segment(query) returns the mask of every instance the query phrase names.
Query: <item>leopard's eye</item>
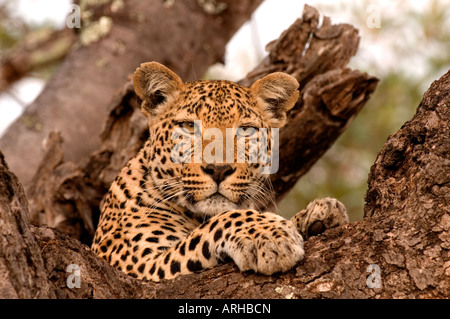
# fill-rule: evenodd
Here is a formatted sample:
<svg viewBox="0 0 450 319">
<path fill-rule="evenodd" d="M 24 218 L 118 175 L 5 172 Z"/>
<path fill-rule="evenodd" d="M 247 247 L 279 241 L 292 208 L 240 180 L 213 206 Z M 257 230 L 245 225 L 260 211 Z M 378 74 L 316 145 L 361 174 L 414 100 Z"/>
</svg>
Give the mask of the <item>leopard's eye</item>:
<svg viewBox="0 0 450 319">
<path fill-rule="evenodd" d="M 240 126 L 236 131 L 236 136 L 239 137 L 247 137 L 252 138 L 256 137 L 257 128 L 256 127 L 246 126 Z"/>
<path fill-rule="evenodd" d="M 198 126 L 195 122 L 191 121 L 184 121 L 186 122 L 181 122 L 178 124 L 181 129 L 186 133 L 190 134 L 194 134 L 198 132 L 199 131 L 199 127 Z"/>
</svg>

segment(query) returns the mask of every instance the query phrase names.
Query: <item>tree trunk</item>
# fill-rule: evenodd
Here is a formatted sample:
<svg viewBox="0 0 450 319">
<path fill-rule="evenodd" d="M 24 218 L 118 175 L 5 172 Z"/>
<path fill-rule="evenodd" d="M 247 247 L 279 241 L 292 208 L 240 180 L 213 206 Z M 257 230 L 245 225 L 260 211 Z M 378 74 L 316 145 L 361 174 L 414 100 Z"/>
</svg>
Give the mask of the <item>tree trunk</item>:
<svg viewBox="0 0 450 319">
<path fill-rule="evenodd" d="M 14 174 L 10 172 L 2 154 L 0 151 L 0 262 L 0 298 L 37 298 L 54 297 L 55 295 L 47 292 L 51 289 L 49 281 L 38 243 L 31 231 L 32 227 L 29 222 L 28 209 L 28 205 L 23 188 Z"/>
<path fill-rule="evenodd" d="M 140 64 L 146 61 L 159 61 L 174 70 L 185 79 L 194 79 L 203 75 L 208 67 L 223 58 L 225 47 L 230 38 L 249 17 L 262 0 L 245 0 L 239 1 L 221 0 L 220 3 L 192 0 L 180 1 L 144 0 L 111 1 L 81 7 L 84 19 L 80 33 L 78 47 L 72 51 L 46 86 L 43 92 L 9 128 L 0 141 L 0 148 L 8 159 L 12 170 L 16 173 L 24 186 L 28 186 L 43 156 L 42 142 L 52 130 L 59 130 L 65 142 L 62 146 L 66 160 L 78 162 L 100 146 L 99 135 L 111 98 Z"/>
</svg>

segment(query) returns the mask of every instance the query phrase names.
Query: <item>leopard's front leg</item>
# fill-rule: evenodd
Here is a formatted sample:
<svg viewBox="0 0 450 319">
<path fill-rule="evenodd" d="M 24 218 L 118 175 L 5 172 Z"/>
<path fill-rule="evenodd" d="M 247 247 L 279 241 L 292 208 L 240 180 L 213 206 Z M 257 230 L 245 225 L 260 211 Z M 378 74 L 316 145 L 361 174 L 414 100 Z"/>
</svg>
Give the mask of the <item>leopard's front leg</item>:
<svg viewBox="0 0 450 319">
<path fill-rule="evenodd" d="M 169 279 L 181 274 L 187 274 L 216 266 L 222 260 L 230 258 L 234 261 L 241 271 L 251 270 L 267 275 L 288 270 L 295 266 L 304 256 L 303 240 L 292 222 L 272 213 L 262 213 L 252 210 L 233 210 L 215 216 L 195 229 L 173 247 L 157 257 L 157 260 L 147 261 L 153 263 L 149 273 L 145 277 L 152 280 Z"/>
<path fill-rule="evenodd" d="M 224 227 L 223 240 L 216 247 L 216 255 L 229 257 L 234 261 L 241 271 L 252 270 L 258 273 L 269 275 L 278 272 L 283 272 L 289 270 L 295 266 L 304 257 L 303 241 L 294 224 L 278 215 L 269 212 L 261 213 L 251 210 L 238 210 L 231 213 L 229 216 L 231 220 L 225 222 Z"/>
</svg>

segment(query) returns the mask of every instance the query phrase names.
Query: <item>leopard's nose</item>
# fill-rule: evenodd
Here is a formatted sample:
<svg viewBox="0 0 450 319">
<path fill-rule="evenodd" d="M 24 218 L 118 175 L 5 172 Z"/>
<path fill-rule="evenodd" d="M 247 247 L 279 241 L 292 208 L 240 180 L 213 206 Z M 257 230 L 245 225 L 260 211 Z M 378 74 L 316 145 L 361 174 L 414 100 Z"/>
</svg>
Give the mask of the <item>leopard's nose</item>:
<svg viewBox="0 0 450 319">
<path fill-rule="evenodd" d="M 207 164 L 204 168 L 204 166 L 201 167 L 203 171 L 204 172 L 212 177 L 212 178 L 217 184 L 218 185 L 230 175 L 234 173 L 235 169 L 236 168 L 233 168 L 229 165 L 223 165 Z"/>
</svg>

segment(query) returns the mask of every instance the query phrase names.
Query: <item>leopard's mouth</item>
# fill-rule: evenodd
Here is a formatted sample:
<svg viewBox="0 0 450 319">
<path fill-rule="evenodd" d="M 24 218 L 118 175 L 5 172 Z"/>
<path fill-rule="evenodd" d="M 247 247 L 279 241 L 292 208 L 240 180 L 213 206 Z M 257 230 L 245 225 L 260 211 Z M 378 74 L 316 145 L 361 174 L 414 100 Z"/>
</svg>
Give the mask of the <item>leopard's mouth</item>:
<svg viewBox="0 0 450 319">
<path fill-rule="evenodd" d="M 229 200 L 228 198 L 219 192 L 217 192 L 213 194 L 208 197 L 207 199 L 219 199 L 224 198 Z"/>
<path fill-rule="evenodd" d="M 211 216 L 230 210 L 234 209 L 238 209 L 239 205 L 235 203 L 220 193 L 217 192 L 206 198 L 199 201 L 190 201 L 185 205 L 187 209 L 196 214 Z"/>
</svg>

